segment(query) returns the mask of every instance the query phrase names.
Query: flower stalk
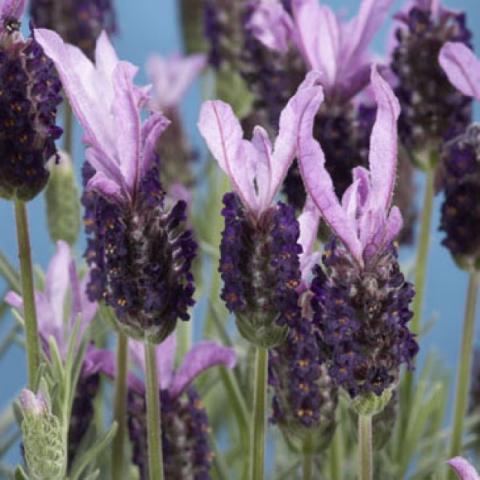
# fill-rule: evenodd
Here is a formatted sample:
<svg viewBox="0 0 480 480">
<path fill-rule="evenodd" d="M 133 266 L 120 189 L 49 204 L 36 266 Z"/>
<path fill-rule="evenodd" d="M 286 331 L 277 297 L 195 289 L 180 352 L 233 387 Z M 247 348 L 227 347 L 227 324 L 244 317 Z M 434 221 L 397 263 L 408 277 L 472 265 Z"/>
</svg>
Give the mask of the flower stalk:
<svg viewBox="0 0 480 480">
<path fill-rule="evenodd" d="M 466 413 L 470 382 L 473 344 L 475 325 L 475 315 L 477 296 L 480 279 L 480 273 L 471 271 L 470 275 L 467 296 L 464 322 L 463 327 L 462 340 L 457 375 L 457 383 L 455 401 L 453 427 L 450 450 L 450 457 L 455 457 L 461 452 L 464 423 L 464 418 Z"/>
<path fill-rule="evenodd" d="M 303 480 L 313 480 L 313 464 L 314 456 L 312 450 L 312 441 L 311 434 L 307 436 L 304 442 L 303 449 L 303 462 L 302 466 L 303 476 Z"/>
<path fill-rule="evenodd" d="M 126 430 L 127 429 L 126 420 L 127 381 L 128 349 L 128 337 L 123 333 L 119 331 L 117 343 L 117 368 L 118 373 L 116 379 L 114 414 L 114 418 L 118 426 L 118 428 L 113 442 L 112 455 L 112 480 L 123 479 L 124 465 L 124 450 Z"/>
<path fill-rule="evenodd" d="M 268 354 L 268 350 L 257 346 L 255 357 L 254 396 L 254 410 L 252 418 L 251 433 L 251 442 L 250 459 L 251 471 L 250 480 L 264 480 L 264 464 L 265 444 L 266 422 L 267 383 Z"/>
<path fill-rule="evenodd" d="M 148 442 L 148 456 L 149 480 L 164 480 L 164 475 L 162 441 L 160 401 L 159 386 L 155 350 L 155 345 L 151 343 L 147 342 L 145 346 L 146 382 L 147 418 Z"/>
<path fill-rule="evenodd" d="M 359 449 L 359 480 L 373 480 L 373 467 L 372 444 L 372 417 L 369 415 L 358 415 L 358 427 Z"/>
<path fill-rule="evenodd" d="M 18 249 L 20 262 L 22 290 L 22 294 L 24 302 L 24 314 L 26 341 L 26 347 L 28 371 L 28 385 L 33 390 L 40 359 L 40 353 L 37 324 L 36 308 L 35 303 L 31 253 L 26 205 L 20 200 L 15 200 L 15 213 L 17 232 Z"/>
</svg>

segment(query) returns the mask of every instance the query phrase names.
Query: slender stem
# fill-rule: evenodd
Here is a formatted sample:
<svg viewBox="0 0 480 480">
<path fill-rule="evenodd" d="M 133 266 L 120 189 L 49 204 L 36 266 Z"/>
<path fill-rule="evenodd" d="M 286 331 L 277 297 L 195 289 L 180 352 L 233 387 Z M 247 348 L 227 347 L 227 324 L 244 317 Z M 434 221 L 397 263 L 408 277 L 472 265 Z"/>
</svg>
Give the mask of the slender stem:
<svg viewBox="0 0 480 480">
<path fill-rule="evenodd" d="M 40 360 L 40 352 L 37 325 L 36 308 L 35 304 L 33 274 L 32 268 L 31 253 L 26 206 L 24 202 L 17 200 L 15 202 L 15 216 L 16 220 L 18 248 L 20 263 L 21 275 L 22 293 L 24 308 L 24 314 L 26 341 L 26 348 L 28 368 L 28 384 L 32 390 L 35 386 L 34 384 Z"/>
<path fill-rule="evenodd" d="M 416 293 L 413 302 L 413 317 L 410 326 L 411 331 L 416 334 L 419 334 L 421 330 L 421 323 L 424 300 L 430 238 L 434 195 L 434 169 L 430 167 L 427 172 L 420 230 L 420 235 L 417 253 L 414 280 L 415 289 Z M 414 380 L 414 371 L 407 371 L 404 378 L 405 386 L 404 384 L 405 400 L 403 406 L 404 411 L 408 413 L 402 416 L 404 420 L 402 428 L 405 432 L 412 396 Z"/>
<path fill-rule="evenodd" d="M 117 423 L 118 427 L 113 443 L 112 450 L 112 466 L 111 470 L 112 474 L 112 480 L 121 480 L 124 476 L 124 464 L 125 452 L 124 452 L 126 428 L 126 408 L 127 386 L 128 340 L 127 336 L 123 333 L 119 331 L 117 343 L 117 372 L 115 392 L 114 414 L 114 418 Z"/>
<path fill-rule="evenodd" d="M 434 169 L 429 169 L 427 173 L 426 182 L 421 221 L 420 237 L 419 242 L 416 261 L 415 276 L 415 286 L 416 294 L 413 303 L 413 309 L 414 315 L 411 324 L 411 329 L 413 333 L 419 334 L 421 329 L 422 307 L 423 308 L 425 288 L 428 256 L 433 206 L 434 192 Z"/>
<path fill-rule="evenodd" d="M 332 441 L 331 448 L 331 453 L 330 476 L 331 480 L 342 480 L 341 474 L 342 458 L 342 446 L 343 448 L 342 437 L 341 426 L 342 425 L 338 424 Z"/>
<path fill-rule="evenodd" d="M 463 326 L 462 341 L 457 373 L 457 384 L 455 402 L 453 430 L 451 439 L 450 458 L 461 454 L 464 419 L 466 413 L 470 381 L 471 364 L 475 324 L 475 311 L 480 275 L 477 271 L 470 274 L 467 297 L 464 322 Z"/>
<path fill-rule="evenodd" d="M 67 99 L 65 97 L 64 104 L 64 120 L 63 131 L 64 129 L 63 136 L 64 142 L 63 147 L 66 152 L 71 156 L 73 156 L 73 113 L 70 105 Z"/>
<path fill-rule="evenodd" d="M 372 417 L 365 415 L 358 415 L 358 427 L 359 449 L 359 480 L 373 480 L 373 468 L 372 445 Z"/>
<path fill-rule="evenodd" d="M 268 350 L 257 346 L 256 350 L 254 388 L 254 402 L 253 406 L 254 410 L 252 418 L 251 433 L 252 436 L 251 441 L 250 457 L 251 473 L 250 480 L 264 480 L 264 464 L 266 421 L 267 382 Z"/>
<path fill-rule="evenodd" d="M 313 462 L 312 443 L 312 439 L 310 433 L 304 441 L 303 450 L 303 461 L 302 466 L 303 476 L 303 480 L 313 480 Z"/>
<path fill-rule="evenodd" d="M 190 350 L 192 346 L 192 338 L 193 334 L 192 329 L 192 321 L 182 321 L 177 324 L 177 348 L 176 357 L 179 361 L 185 357 L 185 356 Z"/>
<path fill-rule="evenodd" d="M 160 392 L 159 391 L 157 370 L 156 366 L 155 345 L 149 343 L 145 343 L 146 382 L 147 412 L 148 450 L 149 480 L 164 480 L 163 456 L 162 444 Z"/>
</svg>

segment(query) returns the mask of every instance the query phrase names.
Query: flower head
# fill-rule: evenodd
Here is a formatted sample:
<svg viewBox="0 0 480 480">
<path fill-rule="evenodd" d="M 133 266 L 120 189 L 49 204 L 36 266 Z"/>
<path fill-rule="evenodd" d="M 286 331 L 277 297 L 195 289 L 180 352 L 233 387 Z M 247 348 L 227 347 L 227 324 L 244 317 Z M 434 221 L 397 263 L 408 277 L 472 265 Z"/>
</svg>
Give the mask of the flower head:
<svg viewBox="0 0 480 480">
<path fill-rule="evenodd" d="M 17 198 L 26 202 L 36 196 L 46 185 L 49 175 L 46 165 L 49 160 L 56 155 L 55 140 L 60 137 L 62 130 L 55 125 L 57 107 L 61 100 L 60 92 L 61 86 L 54 69 L 53 63 L 46 58 L 34 35 L 25 40 L 19 30 L 25 2 L 18 0 L 0 0 L 0 185 L 0 196 L 7 198 Z"/>
<path fill-rule="evenodd" d="M 74 112 L 84 128 L 87 163 L 84 169 L 86 218 L 87 233 L 91 236 L 86 254 L 87 260 L 92 267 L 92 279 L 89 286 L 89 294 L 93 301 L 103 299 L 114 308 L 121 327 L 131 336 L 158 343 L 172 332 L 178 318 L 188 320 L 188 307 L 192 305 L 194 288 L 190 267 L 196 251 L 196 245 L 189 230 L 185 230 L 182 225 L 186 218 L 186 203 L 180 200 L 170 208 L 165 202 L 165 194 L 159 180 L 157 151 L 157 139 L 170 122 L 160 113 L 152 113 L 142 122 L 140 108 L 150 102 L 145 90 L 134 85 L 133 80 L 137 70 L 132 64 L 119 60 L 105 33 L 100 34 L 97 44 L 95 65 L 76 47 L 64 43 L 56 33 L 46 30 L 37 30 L 36 34 L 47 53 L 55 63 Z"/>
<path fill-rule="evenodd" d="M 103 29 L 112 34 L 116 29 L 113 0 L 31 0 L 30 5 L 30 12 L 34 26 L 38 28 L 47 28 L 58 32 L 64 40 L 78 47 L 90 57 L 93 58 L 95 47 L 95 42 Z"/>
<path fill-rule="evenodd" d="M 257 10 L 250 23 L 251 27 L 257 38 L 268 47 L 285 53 L 288 41 L 294 42 L 310 68 L 318 72 L 318 77 L 327 97 L 339 96 L 346 100 L 359 92 L 368 82 L 368 76 L 371 60 L 367 49 L 373 37 L 382 24 L 393 1 L 389 0 L 363 0 L 358 15 L 347 23 L 342 23 L 330 8 L 320 4 L 318 0 L 295 0 L 291 2 L 292 17 L 285 11 L 278 1 L 261 0 L 258 4 Z"/>
<path fill-rule="evenodd" d="M 447 462 L 449 465 L 455 472 L 460 480 L 479 480 L 480 477 L 474 467 L 465 459 L 461 457 L 455 457 Z"/>
<path fill-rule="evenodd" d="M 59 241 L 57 245 L 56 252 L 49 264 L 46 275 L 44 291 L 35 291 L 35 299 L 39 332 L 46 354 L 48 350 L 49 336 L 54 338 L 62 355 L 66 355 L 69 341 L 76 321 L 80 321 L 78 336 L 79 340 L 83 337 L 96 312 L 97 304 L 89 301 L 86 294 L 86 286 L 89 280 L 89 275 L 80 280 L 78 276 L 74 260 L 67 242 Z M 18 310 L 23 310 L 23 300 L 17 293 L 10 291 L 5 298 L 7 303 Z M 71 306 L 69 315 L 65 316 L 65 307 L 68 298 L 71 298 Z"/>
<path fill-rule="evenodd" d="M 208 439 L 209 428 L 207 415 L 200 398 L 192 383 L 202 372 L 216 365 L 223 365 L 232 369 L 237 361 L 234 349 L 223 347 L 212 341 L 204 341 L 194 346 L 187 354 L 178 368 L 174 368 L 176 345 L 176 337 L 173 333 L 162 343 L 156 347 L 156 355 L 162 414 L 163 451 L 166 476 L 170 478 L 207 478 L 211 466 L 212 454 Z M 143 379 L 133 373 L 129 373 L 128 382 L 128 417 L 130 437 L 133 445 L 133 462 L 139 467 L 142 479 L 148 478 L 148 464 L 146 455 L 147 435 L 145 393 L 145 385 Z M 136 341 L 129 341 L 129 352 L 134 364 L 145 372 L 144 344 Z M 115 355 L 111 352 L 100 352 L 98 358 L 102 371 L 112 378 L 116 375 Z M 184 466 L 179 473 L 178 465 Z"/>
</svg>

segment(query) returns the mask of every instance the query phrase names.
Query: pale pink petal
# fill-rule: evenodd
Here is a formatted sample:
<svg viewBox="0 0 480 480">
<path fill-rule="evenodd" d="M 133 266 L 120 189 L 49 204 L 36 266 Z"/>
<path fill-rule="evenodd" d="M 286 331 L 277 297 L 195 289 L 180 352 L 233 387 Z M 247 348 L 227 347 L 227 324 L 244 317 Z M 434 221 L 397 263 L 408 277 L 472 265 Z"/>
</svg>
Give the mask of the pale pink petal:
<svg viewBox="0 0 480 480">
<path fill-rule="evenodd" d="M 113 162 L 104 162 L 103 155 L 100 151 L 96 150 L 94 147 L 90 147 L 85 150 L 85 159 L 98 173 L 102 173 L 104 177 L 117 184 L 119 189 L 124 189 L 126 192 L 126 185 L 118 164 Z"/>
<path fill-rule="evenodd" d="M 66 296 L 70 284 L 69 269 L 72 259 L 69 245 L 63 241 L 58 241 L 55 255 L 52 257 L 47 270 L 45 282 L 45 294 L 50 304 L 54 314 L 55 324 L 59 329 L 63 326 L 64 318 L 64 312 Z"/>
<path fill-rule="evenodd" d="M 162 389 L 170 389 L 174 373 L 174 369 L 176 349 L 176 333 L 174 332 L 160 344 L 156 348 L 157 369 L 158 371 L 159 383 Z"/>
<path fill-rule="evenodd" d="M 23 298 L 17 293 L 13 291 L 8 291 L 4 299 L 5 302 L 12 307 L 19 311 L 23 311 Z"/>
<path fill-rule="evenodd" d="M 303 282 L 306 283 L 317 256 L 313 251 L 318 234 L 318 230 L 321 216 L 319 211 L 312 199 L 308 194 L 307 198 L 302 212 L 298 219 L 300 230 L 300 234 L 298 242 L 302 247 L 302 252 L 300 255 L 300 264 Z"/>
<path fill-rule="evenodd" d="M 255 153 L 252 145 L 243 139 L 243 131 L 230 106 L 224 102 L 216 100 L 204 102 L 201 109 L 198 127 L 201 134 L 204 138 L 210 151 L 230 180 L 234 189 L 238 194 L 245 206 L 255 212 L 257 211 L 257 202 L 254 183 L 254 174 L 251 170 L 253 165 L 252 157 Z"/>
<path fill-rule="evenodd" d="M 295 157 L 297 148 L 298 130 L 302 118 L 309 109 L 311 114 L 315 115 L 318 110 L 319 105 L 323 100 L 322 88 L 318 86 L 321 81 L 321 73 L 314 71 L 308 73 L 295 94 L 289 101 L 281 113 L 279 121 L 279 132 L 275 142 L 272 163 L 271 167 L 272 171 L 272 176 L 269 196 L 271 201 L 278 192 L 282 185 L 290 167 Z"/>
<path fill-rule="evenodd" d="M 123 192 L 120 186 L 114 181 L 109 178 L 102 172 L 97 172 L 89 181 L 87 185 L 87 189 L 94 191 L 107 198 L 116 202 L 121 202 L 124 197 Z"/>
<path fill-rule="evenodd" d="M 360 242 L 353 227 L 346 213 L 343 209 L 335 193 L 332 180 L 325 167 L 325 156 L 319 144 L 313 137 L 313 127 L 315 116 L 323 98 L 319 89 L 319 94 L 313 97 L 300 120 L 298 140 L 298 156 L 300 169 L 306 189 L 325 220 L 333 231 L 344 243 L 358 262 L 362 264 L 362 250 Z"/>
<path fill-rule="evenodd" d="M 480 61 L 470 49 L 462 43 L 447 42 L 440 51 L 439 60 L 440 64 L 447 75 L 452 84 L 465 95 L 472 96 L 480 101 Z"/>
<path fill-rule="evenodd" d="M 163 58 L 157 55 L 150 57 L 147 64 L 147 72 L 153 85 L 153 97 L 151 101 L 151 107 L 155 110 L 160 111 L 178 107 L 183 97 L 188 89 L 200 74 L 205 67 L 206 63 L 206 58 L 204 54 L 197 54 L 185 57 L 174 55 L 169 58 Z"/>
<path fill-rule="evenodd" d="M 112 44 L 110 41 L 106 32 L 104 30 L 97 39 L 95 55 L 95 67 L 102 77 L 106 79 L 113 79 L 114 73 L 119 61 L 118 57 Z"/>
<path fill-rule="evenodd" d="M 256 151 L 253 167 L 255 171 L 255 180 L 257 187 L 260 207 L 262 210 L 268 208 L 272 199 L 271 191 L 272 173 L 272 146 L 267 133 L 263 127 L 257 126 L 253 130 L 252 143 Z"/>
<path fill-rule="evenodd" d="M 137 68 L 127 62 L 120 62 L 117 66 L 114 73 L 114 89 L 116 100 L 113 104 L 113 114 L 115 118 L 116 132 L 116 139 L 117 157 L 120 164 L 120 168 L 129 192 L 133 196 L 142 173 L 141 140 L 141 122 L 136 93 L 133 83 L 133 78 L 137 72 Z"/>
<path fill-rule="evenodd" d="M 142 163 L 143 173 L 146 173 L 152 165 L 152 163 L 155 158 L 158 140 L 163 132 L 167 129 L 171 122 L 162 114 L 157 112 L 153 112 L 144 123 L 142 127 L 143 160 Z"/>
<path fill-rule="evenodd" d="M 179 395 L 203 372 L 212 366 L 223 365 L 229 368 L 233 368 L 236 363 L 236 356 L 235 351 L 231 348 L 222 347 L 215 342 L 209 341 L 199 343 L 195 346 L 187 353 L 181 366 L 175 374 L 170 390 L 170 394 L 174 397 Z"/>
<path fill-rule="evenodd" d="M 460 480 L 480 480 L 480 477 L 474 467 L 465 459 L 458 456 L 453 458 L 447 462 L 452 468 L 455 472 Z"/>
<path fill-rule="evenodd" d="M 346 25 L 342 34 L 343 43 L 339 60 L 342 66 L 341 69 L 342 74 L 349 75 L 351 71 L 351 65 L 359 66 L 363 62 L 367 48 L 376 33 L 383 24 L 390 8 L 395 0 L 363 0 L 360 7 L 358 15 Z"/>
<path fill-rule="evenodd" d="M 397 237 L 401 231 L 403 227 L 403 218 L 399 208 L 394 205 L 391 210 L 387 219 L 384 236 L 384 245 L 387 246 L 393 242 Z"/>
<path fill-rule="evenodd" d="M 114 151 L 114 122 L 111 118 L 109 100 L 111 93 L 104 79 L 97 74 L 93 64 L 83 53 L 80 49 L 74 46 L 64 43 L 60 36 L 54 32 L 46 29 L 35 29 L 34 33 L 36 39 L 43 48 L 47 56 L 54 62 L 74 112 L 85 131 L 85 138 L 89 145 L 93 146 L 103 154 L 97 157 L 100 163 L 104 165 L 106 169 L 110 168 L 108 164 L 116 161 L 111 156 L 111 152 Z"/>
<path fill-rule="evenodd" d="M 369 167 L 371 175 L 372 195 L 377 206 L 387 212 L 390 206 L 393 196 L 397 171 L 397 121 L 400 111 L 399 103 L 390 86 L 379 74 L 375 65 L 372 68 L 371 81 L 377 105 L 377 110 L 376 119 L 370 139 L 369 163 Z"/>
<path fill-rule="evenodd" d="M 340 26 L 337 18 L 333 11 L 328 7 L 320 4 L 317 0 L 293 0 L 292 5 L 296 27 L 296 40 L 298 47 L 309 64 L 312 70 L 318 71 L 321 76 L 321 82 L 324 88 L 328 91 L 334 84 L 337 76 L 338 64 L 337 65 L 340 46 Z"/>
<path fill-rule="evenodd" d="M 288 50 L 289 44 L 293 31 L 293 25 L 292 20 L 281 4 L 277 1 L 267 0 L 263 0 L 256 6 L 255 10 L 250 19 L 247 26 L 255 37 L 268 48 L 285 54 Z"/>
</svg>

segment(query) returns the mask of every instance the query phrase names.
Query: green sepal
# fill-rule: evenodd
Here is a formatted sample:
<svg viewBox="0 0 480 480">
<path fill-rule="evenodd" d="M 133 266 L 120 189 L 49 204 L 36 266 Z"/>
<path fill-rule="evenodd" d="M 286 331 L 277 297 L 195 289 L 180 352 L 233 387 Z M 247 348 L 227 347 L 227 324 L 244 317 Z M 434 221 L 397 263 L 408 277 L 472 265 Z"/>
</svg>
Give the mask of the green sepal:
<svg viewBox="0 0 480 480">
<path fill-rule="evenodd" d="M 368 416 L 373 416 L 378 414 L 382 412 L 391 400 L 392 396 L 393 388 L 387 388 L 381 395 L 377 395 L 371 392 L 367 394 L 358 396 L 351 401 L 351 406 L 355 412 L 359 415 Z"/>
</svg>

